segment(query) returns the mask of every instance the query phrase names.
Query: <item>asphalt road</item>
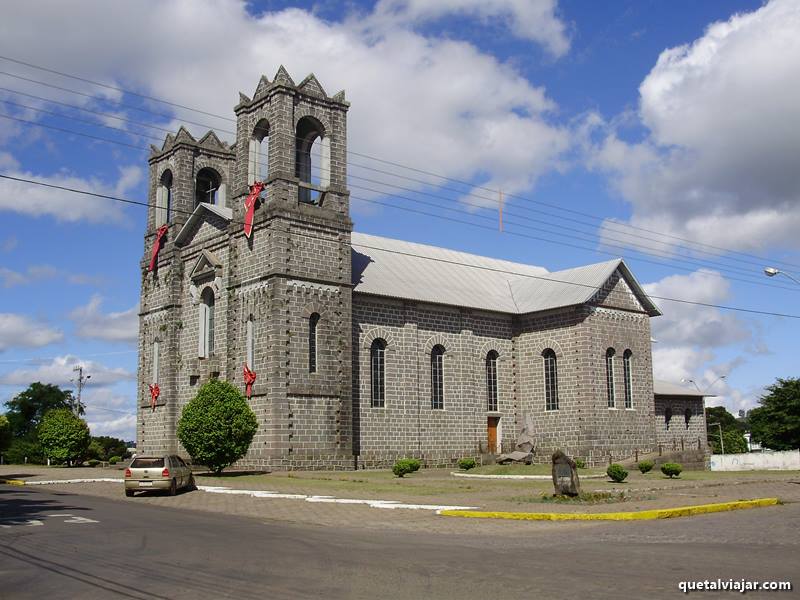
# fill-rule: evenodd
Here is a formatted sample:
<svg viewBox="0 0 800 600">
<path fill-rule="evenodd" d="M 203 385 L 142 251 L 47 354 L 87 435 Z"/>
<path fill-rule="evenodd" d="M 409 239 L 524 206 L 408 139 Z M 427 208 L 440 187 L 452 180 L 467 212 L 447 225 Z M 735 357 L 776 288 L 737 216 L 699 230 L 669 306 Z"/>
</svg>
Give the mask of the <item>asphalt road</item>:
<svg viewBox="0 0 800 600">
<path fill-rule="evenodd" d="M 494 599 L 515 598 L 679 598 L 678 581 L 694 579 L 800 580 L 800 504 L 663 521 L 593 523 L 517 523 L 507 536 L 476 524 L 474 535 L 347 529 L 263 521 L 203 512 L 187 511 L 34 488 L 0 486 L 0 598 L 136 598 L 281 598 Z M 748 592 L 745 598 L 791 598 L 799 593 L 793 592 Z M 690 593 L 703 598 L 734 598 L 736 591 Z"/>
</svg>

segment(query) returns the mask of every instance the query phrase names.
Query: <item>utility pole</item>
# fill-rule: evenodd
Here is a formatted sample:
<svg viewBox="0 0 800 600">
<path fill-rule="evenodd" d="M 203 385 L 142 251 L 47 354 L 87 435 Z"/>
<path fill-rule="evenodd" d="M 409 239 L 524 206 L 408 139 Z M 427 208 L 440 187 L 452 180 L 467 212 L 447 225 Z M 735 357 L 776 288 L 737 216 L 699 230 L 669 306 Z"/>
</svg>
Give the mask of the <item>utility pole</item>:
<svg viewBox="0 0 800 600">
<path fill-rule="evenodd" d="M 82 410 L 82 405 L 81 400 L 82 390 L 87 381 L 91 378 L 91 375 L 84 375 L 82 364 L 73 368 L 73 371 L 78 373 L 77 380 L 77 403 L 73 402 L 72 408 L 75 415 L 79 417 Z"/>
</svg>

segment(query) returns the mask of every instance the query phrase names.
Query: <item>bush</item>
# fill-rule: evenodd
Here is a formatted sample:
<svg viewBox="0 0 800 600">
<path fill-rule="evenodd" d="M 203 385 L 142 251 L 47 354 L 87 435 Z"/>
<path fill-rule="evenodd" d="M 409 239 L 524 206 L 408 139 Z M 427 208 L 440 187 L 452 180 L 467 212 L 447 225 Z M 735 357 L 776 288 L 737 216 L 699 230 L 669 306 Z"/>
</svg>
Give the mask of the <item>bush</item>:
<svg viewBox="0 0 800 600">
<path fill-rule="evenodd" d="M 638 468 L 643 475 L 649 472 L 653 469 L 654 465 L 653 461 L 646 460 L 638 463 Z"/>
<path fill-rule="evenodd" d="M 258 426 L 256 417 L 239 390 L 227 381 L 211 380 L 202 386 L 195 397 L 184 407 L 178 424 L 177 433 L 178 438 L 195 463 L 207 465 L 216 475 L 242 457 L 247 451 Z"/>
<path fill-rule="evenodd" d="M 91 459 L 87 461 L 88 466 L 91 467 L 95 467 L 102 462 L 96 459 Z"/>
<path fill-rule="evenodd" d="M 24 464 L 26 457 L 29 464 L 42 464 L 46 462 L 44 458 L 41 446 L 38 441 L 34 441 L 27 439 L 15 439 L 4 456 L 5 462 L 9 464 Z"/>
<path fill-rule="evenodd" d="M 458 467 L 463 470 L 467 471 L 471 469 L 476 467 L 476 462 L 474 458 L 468 457 L 470 458 L 463 458 L 458 461 Z"/>
<path fill-rule="evenodd" d="M 671 478 L 679 476 L 682 471 L 682 465 L 675 463 L 664 463 L 661 467 L 662 473 L 668 477 Z"/>
<path fill-rule="evenodd" d="M 108 462 L 112 465 L 114 465 L 121 461 L 122 459 L 121 457 L 117 456 L 113 456 L 111 457 L 110 457 Z"/>
<path fill-rule="evenodd" d="M 5 415 L 0 415 L 0 453 L 3 452 L 9 448 L 13 439 L 12 434 L 11 426 L 9 421 Z"/>
<path fill-rule="evenodd" d="M 580 458 L 575 458 L 574 461 L 576 465 L 576 468 L 580 469 L 584 469 L 586 468 L 586 464 L 584 460 Z"/>
<path fill-rule="evenodd" d="M 613 480 L 614 482 L 619 483 L 623 482 L 628 476 L 628 472 L 620 465 L 615 463 L 609 466 L 606 471 L 609 478 Z"/>
<path fill-rule="evenodd" d="M 396 461 L 392 469 L 393 473 L 398 477 L 402 477 L 407 474 L 417 471 L 421 465 L 420 460 L 404 458 Z"/>
<path fill-rule="evenodd" d="M 90 436 L 89 429 L 85 421 L 76 416 L 68 409 L 57 409 L 46 412 L 38 429 L 38 438 L 45 456 L 58 462 L 79 461 L 83 458 L 90 444 Z"/>
</svg>

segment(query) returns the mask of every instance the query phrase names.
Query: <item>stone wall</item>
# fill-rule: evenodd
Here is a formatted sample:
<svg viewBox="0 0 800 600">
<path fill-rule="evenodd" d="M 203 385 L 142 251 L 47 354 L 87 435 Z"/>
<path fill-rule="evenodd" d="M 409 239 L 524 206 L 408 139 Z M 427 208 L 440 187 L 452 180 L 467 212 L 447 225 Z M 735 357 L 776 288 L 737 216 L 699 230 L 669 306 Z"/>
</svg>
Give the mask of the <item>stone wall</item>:
<svg viewBox="0 0 800 600">
<path fill-rule="evenodd" d="M 703 398 L 691 396 L 676 396 L 656 395 L 654 403 L 654 423 L 656 443 L 661 446 L 663 451 L 698 450 L 707 452 L 708 448 L 707 431 Z M 667 421 L 667 408 L 671 409 L 672 417 Z M 689 415 L 685 414 L 687 409 L 691 411 Z"/>
</svg>

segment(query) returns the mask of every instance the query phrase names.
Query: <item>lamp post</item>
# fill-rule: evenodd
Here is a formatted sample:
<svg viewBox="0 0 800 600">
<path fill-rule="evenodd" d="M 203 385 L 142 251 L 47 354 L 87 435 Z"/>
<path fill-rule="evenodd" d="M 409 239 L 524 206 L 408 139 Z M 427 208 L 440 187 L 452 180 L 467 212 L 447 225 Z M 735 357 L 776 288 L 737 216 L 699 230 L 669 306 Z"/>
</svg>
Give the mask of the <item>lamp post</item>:
<svg viewBox="0 0 800 600">
<path fill-rule="evenodd" d="M 694 379 L 682 379 L 681 381 L 684 383 L 692 383 L 696 388 L 699 392 L 705 396 L 708 391 L 718 382 L 723 379 L 727 378 L 727 375 L 721 375 L 705 388 L 705 390 L 701 390 Z"/>
<path fill-rule="evenodd" d="M 715 423 L 709 424 L 709 426 L 714 426 L 714 425 L 718 426 L 719 430 L 719 434 L 720 442 L 721 452 L 723 455 L 725 454 L 724 449 L 724 442 L 722 434 L 721 424 L 719 422 Z"/>
<path fill-rule="evenodd" d="M 777 275 L 783 275 L 799 285 L 800 285 L 800 281 L 794 276 L 786 271 L 780 270 L 774 267 L 765 267 L 764 270 L 765 275 L 769 277 L 773 277 Z"/>
</svg>

